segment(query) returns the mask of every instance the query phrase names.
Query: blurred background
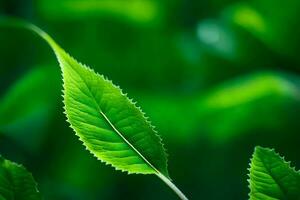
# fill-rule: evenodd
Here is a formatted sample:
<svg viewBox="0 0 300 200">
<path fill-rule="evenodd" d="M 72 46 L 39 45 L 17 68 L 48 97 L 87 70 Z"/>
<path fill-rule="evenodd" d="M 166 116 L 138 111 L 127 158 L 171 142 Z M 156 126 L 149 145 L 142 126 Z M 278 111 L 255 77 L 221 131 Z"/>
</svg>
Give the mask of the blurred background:
<svg viewBox="0 0 300 200">
<path fill-rule="evenodd" d="M 300 84 L 300 0 L 250 0 L 246 1 L 234 0 L 174 0 L 170 1 L 138 0 L 0 0 L 0 14 L 23 18 L 39 26 L 51 35 L 68 52 L 78 60 L 90 66 L 116 83 L 140 105 L 150 118 L 162 137 L 169 154 L 169 172 L 178 187 L 191 199 L 222 199 L 239 200 L 248 198 L 247 170 L 254 146 L 259 145 L 274 148 L 295 166 L 300 167 L 299 147 Z M 25 165 L 33 174 L 45 199 L 69 200 L 124 199 L 150 200 L 155 199 L 175 199 L 177 198 L 156 176 L 133 175 L 129 176 L 101 163 L 88 153 L 70 128 L 63 113 L 61 92 L 62 84 L 59 66 L 53 53 L 46 43 L 33 34 L 25 30 L 0 27 L 0 153 L 6 158 Z"/>
</svg>

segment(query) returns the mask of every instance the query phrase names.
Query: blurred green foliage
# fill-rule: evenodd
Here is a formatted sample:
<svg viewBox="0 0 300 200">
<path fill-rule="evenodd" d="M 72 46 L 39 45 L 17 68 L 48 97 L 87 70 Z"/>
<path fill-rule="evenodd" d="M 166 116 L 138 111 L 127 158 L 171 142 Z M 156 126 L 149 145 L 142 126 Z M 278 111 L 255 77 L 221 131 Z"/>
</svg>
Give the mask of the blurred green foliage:
<svg viewBox="0 0 300 200">
<path fill-rule="evenodd" d="M 0 157 L 0 180 L 1 178 L 0 187 L 0 192 L 1 190 L 0 199 L 2 200 L 15 199 L 26 200 L 30 199 L 35 200 L 39 200 L 41 199 L 41 195 L 37 189 L 37 185 L 34 179 L 30 173 L 23 166 L 10 161 L 5 159 L 2 157 Z"/>
<path fill-rule="evenodd" d="M 296 0 L 281 1 L 277 0 L 252 0 L 248 1 L 232 0 L 191 1 L 103 0 L 54 0 L 1 0 L 0 5 L 0 14 L 22 17 L 40 26 L 52 35 L 64 49 L 80 61 L 90 66 L 122 87 L 140 105 L 150 118 L 163 138 L 169 153 L 169 167 L 170 175 L 190 199 L 247 199 L 247 169 L 250 156 L 255 145 L 274 147 L 300 167 L 299 150 L 300 77 L 299 40 L 300 1 Z M 0 152 L 7 158 L 24 164 L 34 175 L 46 199 L 157 199 L 172 199 L 174 194 L 154 177 L 128 176 L 98 162 L 84 149 L 65 121 L 60 94 L 61 86 L 59 67 L 52 52 L 44 42 L 29 32 L 0 27 Z"/>
<path fill-rule="evenodd" d="M 64 20 L 85 20 L 93 18 L 110 17 L 114 17 L 118 20 L 124 20 L 130 23 L 136 23 L 142 25 L 152 23 L 157 20 L 159 20 L 160 14 L 163 14 L 160 11 L 160 6 L 159 2 L 146 0 L 142 1 L 138 0 L 122 1 L 121 0 L 115 1 L 104 0 L 100 1 L 94 0 L 88 0 L 84 1 L 78 0 L 66 0 L 62 1 L 56 0 L 52 1 L 46 0 L 42 0 L 37 3 L 39 13 L 46 18 L 59 21 Z"/>
<path fill-rule="evenodd" d="M 29 149 L 34 148 L 39 144 L 43 134 L 41 134 L 47 126 L 56 109 L 60 87 L 59 86 L 59 71 L 53 67 L 46 67 L 38 66 L 33 69 L 23 77 L 20 78 L 13 86 L 9 88 L 6 94 L 2 98 L 0 105 L 0 128 L 7 136 L 12 137 L 23 145 L 24 145 Z"/>
</svg>

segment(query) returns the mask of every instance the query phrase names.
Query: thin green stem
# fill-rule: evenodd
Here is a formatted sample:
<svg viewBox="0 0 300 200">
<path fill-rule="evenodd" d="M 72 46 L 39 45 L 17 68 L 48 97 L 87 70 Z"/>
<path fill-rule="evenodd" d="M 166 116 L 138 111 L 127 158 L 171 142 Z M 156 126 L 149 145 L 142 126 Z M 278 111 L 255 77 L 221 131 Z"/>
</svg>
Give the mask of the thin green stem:
<svg viewBox="0 0 300 200">
<path fill-rule="evenodd" d="M 172 183 L 172 181 L 163 175 L 164 174 L 159 173 L 157 174 L 156 174 L 166 185 L 174 191 L 181 200 L 188 200 L 188 198 L 178 189 L 174 183 Z"/>
</svg>

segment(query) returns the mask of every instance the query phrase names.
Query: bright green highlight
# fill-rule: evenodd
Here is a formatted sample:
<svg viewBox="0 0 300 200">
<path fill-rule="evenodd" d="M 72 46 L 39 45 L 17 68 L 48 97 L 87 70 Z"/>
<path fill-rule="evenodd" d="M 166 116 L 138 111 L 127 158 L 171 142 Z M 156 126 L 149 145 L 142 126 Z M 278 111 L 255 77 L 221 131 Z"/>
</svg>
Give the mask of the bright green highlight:
<svg viewBox="0 0 300 200">
<path fill-rule="evenodd" d="M 157 19 L 159 15 L 159 10 L 157 2 L 148 0 L 131 0 L 127 1 L 119 0 L 99 0 L 101 1 L 93 0 L 80 1 L 78 0 L 55 0 L 54 2 L 49 0 L 43 0 L 38 3 L 41 13 L 45 15 L 47 18 L 70 19 L 79 19 L 96 18 L 108 16 L 116 17 L 122 19 L 126 19 L 130 21 L 142 24 L 145 23 L 151 23 Z"/>
<path fill-rule="evenodd" d="M 206 97 L 203 103 L 208 108 L 226 108 L 245 103 L 270 95 L 285 96 L 290 96 L 300 98 L 300 93 L 297 85 L 290 81 L 286 77 L 273 73 L 266 72 L 262 72 L 245 79 L 237 80 L 226 85 L 226 83 L 222 88 L 218 88 L 215 92 L 213 92 Z"/>
<path fill-rule="evenodd" d="M 236 6 L 235 6 L 231 14 L 232 14 L 232 18 L 235 23 L 248 30 L 257 33 L 262 34 L 266 32 L 267 30 L 267 26 L 265 23 L 264 19 L 260 14 L 260 13 L 248 5 L 240 4 Z"/>
</svg>

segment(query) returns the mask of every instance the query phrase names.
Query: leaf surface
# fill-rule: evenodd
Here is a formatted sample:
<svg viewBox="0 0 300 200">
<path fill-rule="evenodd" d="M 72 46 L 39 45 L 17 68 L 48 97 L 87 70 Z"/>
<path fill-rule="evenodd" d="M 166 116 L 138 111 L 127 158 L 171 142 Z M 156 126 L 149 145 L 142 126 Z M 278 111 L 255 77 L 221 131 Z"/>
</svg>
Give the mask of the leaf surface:
<svg viewBox="0 0 300 200">
<path fill-rule="evenodd" d="M 34 179 L 30 173 L 21 165 L 19 165 L 8 160 L 6 160 L 2 157 L 0 155 L 0 199 L 11 200 L 37 200 L 42 199 L 40 194 L 38 190 L 37 189 L 37 185 Z"/>
<path fill-rule="evenodd" d="M 50 36 L 38 28 L 32 25 L 30 28 L 36 32 L 47 41 L 54 51 L 60 64 L 62 72 L 64 85 L 64 95 L 65 113 L 72 128 L 89 151 L 100 160 L 111 165 L 117 169 L 130 173 L 153 174 L 162 174 L 168 178 L 166 154 L 160 138 L 139 107 L 136 106 L 121 90 L 121 89 L 105 78 L 86 66 L 81 64 L 69 55 L 59 46 L 55 42 Z"/>
<path fill-rule="evenodd" d="M 293 168 L 291 168 L 290 163 L 286 161 L 281 157 L 273 150 L 266 148 L 256 147 L 251 161 L 250 174 L 250 200 L 295 200 L 300 199 L 300 173 Z"/>
</svg>

